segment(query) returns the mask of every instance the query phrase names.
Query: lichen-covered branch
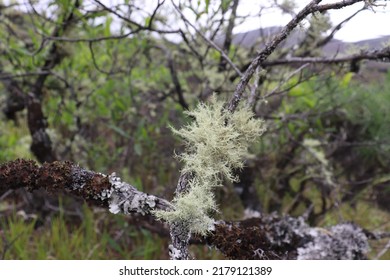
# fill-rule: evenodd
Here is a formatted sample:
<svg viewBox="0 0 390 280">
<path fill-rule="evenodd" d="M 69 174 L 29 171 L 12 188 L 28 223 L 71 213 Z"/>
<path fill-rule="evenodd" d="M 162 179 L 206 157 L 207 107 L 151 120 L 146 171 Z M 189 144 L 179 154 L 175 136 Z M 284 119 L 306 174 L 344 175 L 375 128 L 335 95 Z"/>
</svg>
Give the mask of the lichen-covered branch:
<svg viewBox="0 0 390 280">
<path fill-rule="evenodd" d="M 123 213 L 121 214 L 139 213 L 143 215 L 151 215 L 151 212 L 157 210 L 168 210 L 172 207 L 169 202 L 161 198 L 141 192 L 131 185 L 121 180 L 115 173 L 107 175 L 84 169 L 77 165 L 67 161 L 56 161 L 52 163 L 46 163 L 39 167 L 35 161 L 19 159 L 0 165 L 0 192 L 10 189 L 27 188 L 31 191 L 42 188 L 51 193 L 58 192 L 65 192 L 102 206 L 108 207 L 113 214 Z"/>
<path fill-rule="evenodd" d="M 171 243 L 169 246 L 169 255 L 172 260 L 185 260 L 192 259 L 188 248 L 189 247 L 189 243 L 191 236 L 191 232 L 187 224 L 182 221 L 175 221 L 170 226 L 170 231 Z M 179 178 L 175 193 L 177 197 L 178 196 L 188 191 L 190 187 L 189 183 L 193 178 L 193 174 L 189 172 L 180 174 L 182 175 Z"/>
<path fill-rule="evenodd" d="M 251 260 L 280 259 L 332 260 L 341 259 L 366 259 L 370 247 L 368 242 L 369 238 L 361 227 L 351 223 L 344 223 L 327 228 L 313 228 L 306 224 L 302 217 L 296 218 L 288 216 L 280 217 L 276 215 L 271 215 L 258 218 L 249 219 L 241 222 L 227 222 L 221 221 L 216 223 L 214 232 L 203 239 L 207 244 L 221 251 L 227 258 L 234 259 L 253 259 Z"/>
</svg>

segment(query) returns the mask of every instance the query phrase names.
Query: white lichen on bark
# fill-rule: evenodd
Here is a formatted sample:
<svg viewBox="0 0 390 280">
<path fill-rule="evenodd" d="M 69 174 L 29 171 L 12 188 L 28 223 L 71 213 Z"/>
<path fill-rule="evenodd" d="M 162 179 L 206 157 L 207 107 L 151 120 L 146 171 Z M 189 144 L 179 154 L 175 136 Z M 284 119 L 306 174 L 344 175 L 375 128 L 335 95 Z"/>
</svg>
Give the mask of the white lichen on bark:
<svg viewBox="0 0 390 280">
<path fill-rule="evenodd" d="M 121 178 L 112 173 L 109 177 L 109 181 L 112 186 L 110 190 L 103 190 L 101 194 L 101 198 L 109 198 L 109 212 L 116 214 L 121 213 L 126 214 L 135 213 L 139 213 L 143 215 L 148 214 L 156 208 L 158 198 L 152 195 L 147 194 L 139 191 L 136 188 L 125 182 L 122 182 Z"/>
<path fill-rule="evenodd" d="M 311 229 L 308 234 L 312 239 L 312 241 L 304 245 L 302 248 L 298 248 L 298 255 L 297 259 L 304 260 L 345 260 L 364 259 L 369 250 L 368 238 L 364 233 L 361 228 L 351 223 L 344 223 L 332 227 L 327 231 L 315 229 Z"/>
</svg>

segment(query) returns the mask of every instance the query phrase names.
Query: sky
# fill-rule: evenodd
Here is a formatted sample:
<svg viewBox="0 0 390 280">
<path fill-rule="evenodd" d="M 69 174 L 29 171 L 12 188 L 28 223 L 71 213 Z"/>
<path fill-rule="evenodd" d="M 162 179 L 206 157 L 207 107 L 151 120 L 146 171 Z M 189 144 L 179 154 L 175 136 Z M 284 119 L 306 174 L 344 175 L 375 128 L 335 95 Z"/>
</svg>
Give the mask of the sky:
<svg viewBox="0 0 390 280">
<path fill-rule="evenodd" d="M 363 11 L 350 21 L 344 25 L 342 29 L 336 34 L 335 38 L 348 42 L 353 42 L 368 39 L 376 38 L 381 36 L 390 35 L 390 1 L 378 1 L 379 4 L 384 5 L 375 8 L 375 12 L 370 10 Z M 243 32 L 259 28 L 259 25 L 266 27 L 278 25 L 285 25 L 292 18 L 288 16 L 282 16 L 280 12 L 273 12 L 269 11 L 263 14 L 261 18 L 249 18 L 242 24 L 234 29 L 234 32 Z M 358 10 L 363 7 L 364 3 L 358 3 L 348 7 L 338 10 L 334 10 L 330 11 L 331 19 L 334 25 L 335 25 L 351 15 Z M 266 2 L 262 0 L 241 0 L 238 12 L 239 15 L 256 15 L 258 11 L 257 7 L 258 3 Z M 312 0 L 294 0 L 298 5 L 298 11 L 310 2 Z M 339 2 L 340 0 L 326 0 L 321 2 L 321 4 Z M 283 0 L 278 0 L 279 2 L 283 2 Z"/>
<path fill-rule="evenodd" d="M 386 35 L 390 35 L 390 0 L 378 0 L 377 2 L 380 6 L 375 8 L 375 12 L 371 10 L 363 11 L 350 21 L 344 25 L 342 29 L 336 33 L 335 38 L 341 40 L 348 42 L 352 42 L 375 38 Z M 241 24 L 235 27 L 233 31 L 236 33 L 248 31 L 264 27 L 277 26 L 282 26 L 288 23 L 291 18 L 291 16 L 281 14 L 280 10 L 271 10 L 263 11 L 259 18 L 259 5 L 269 3 L 276 1 L 279 3 L 292 0 L 240 0 L 237 12 L 239 16 L 250 16 Z M 364 3 L 358 3 L 351 6 L 338 10 L 330 10 L 331 19 L 334 25 L 344 20 L 358 10 L 363 7 Z M 153 11 L 158 0 L 144 0 L 137 3 L 143 3 L 143 9 L 149 10 Z M 297 5 L 296 13 L 312 0 L 293 0 Z M 99 0 L 107 5 L 111 6 L 119 3 L 123 4 L 125 0 Z M 43 8 L 47 10 L 47 0 L 38 0 L 36 6 Z M 324 0 L 320 3 L 323 4 L 342 1 L 340 0 Z M 3 0 L 5 3 L 15 1 L 25 3 L 30 0 Z M 193 12 L 186 13 L 189 19 L 194 18 Z M 170 0 L 165 0 L 164 5 L 171 5 Z M 94 0 L 84 0 L 85 3 L 94 3 Z M 221 1 L 219 0 L 210 0 L 211 3 Z M 181 0 L 173 0 L 177 3 Z"/>
</svg>

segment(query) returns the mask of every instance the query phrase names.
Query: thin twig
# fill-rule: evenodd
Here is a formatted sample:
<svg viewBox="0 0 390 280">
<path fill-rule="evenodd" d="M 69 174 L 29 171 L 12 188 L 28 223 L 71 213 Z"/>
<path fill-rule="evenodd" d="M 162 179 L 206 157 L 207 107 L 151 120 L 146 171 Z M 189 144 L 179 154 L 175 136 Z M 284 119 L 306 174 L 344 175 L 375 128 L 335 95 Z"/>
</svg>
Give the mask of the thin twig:
<svg viewBox="0 0 390 280">
<path fill-rule="evenodd" d="M 377 260 L 381 258 L 390 248 L 390 240 L 389 240 L 385 247 L 376 255 L 375 259 L 377 259 Z"/>
<path fill-rule="evenodd" d="M 262 75 L 261 71 L 264 70 L 259 68 L 261 67 L 257 67 L 256 70 L 255 74 L 255 78 L 252 85 L 250 87 L 250 95 L 248 99 L 248 107 L 251 108 L 253 107 L 255 103 L 257 98 L 256 99 L 258 85 L 259 83 L 260 75 Z"/>
<path fill-rule="evenodd" d="M 295 75 L 301 71 L 309 65 L 309 63 L 307 63 L 303 65 L 289 74 L 288 76 L 280 81 L 276 87 L 263 97 L 265 99 L 275 94 L 281 87 L 282 86 L 288 81 Z"/>
<path fill-rule="evenodd" d="M 98 4 L 104 9 L 113 14 L 124 21 L 130 24 L 134 25 L 140 30 L 145 30 L 155 32 L 162 34 L 171 34 L 180 33 L 180 29 L 172 30 L 163 30 L 154 28 L 150 25 L 152 25 L 153 18 L 154 19 L 158 9 L 164 4 L 165 0 L 161 2 L 159 0 L 157 6 L 154 10 L 151 16 L 148 26 L 144 26 L 134 21 L 127 17 L 122 15 L 116 11 L 109 7 L 105 5 L 105 4 L 98 0 L 93 0 Z"/>
<path fill-rule="evenodd" d="M 314 64 L 338 64 L 343 63 L 356 62 L 362 60 L 377 60 L 383 62 L 390 63 L 390 47 L 386 47 L 379 50 L 366 51 L 362 51 L 357 54 L 340 57 L 327 58 L 325 57 L 293 57 L 286 59 L 281 59 L 265 62 L 261 65 L 268 66 L 272 66 L 292 64 L 305 64 L 309 63 Z"/>
<path fill-rule="evenodd" d="M 212 41 L 210 40 L 197 28 L 186 18 L 180 9 L 174 2 L 175 1 L 171 0 L 171 2 L 174 7 L 180 15 L 184 22 L 185 22 L 195 30 L 198 35 L 200 35 L 205 42 L 220 53 L 221 55 L 229 64 L 240 77 L 243 75 L 241 71 L 238 68 L 230 59 L 226 53 L 216 44 Z"/>
</svg>

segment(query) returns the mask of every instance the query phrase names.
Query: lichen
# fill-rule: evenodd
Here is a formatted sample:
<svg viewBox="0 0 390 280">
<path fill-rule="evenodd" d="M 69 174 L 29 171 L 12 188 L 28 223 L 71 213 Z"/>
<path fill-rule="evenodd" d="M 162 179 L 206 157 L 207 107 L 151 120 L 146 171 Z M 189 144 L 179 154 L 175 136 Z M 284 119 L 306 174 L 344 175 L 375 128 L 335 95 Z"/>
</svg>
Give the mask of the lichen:
<svg viewBox="0 0 390 280">
<path fill-rule="evenodd" d="M 186 148 L 185 152 L 177 156 L 184 164 L 181 174 L 194 174 L 193 178 L 188 182 L 189 190 L 180 194 L 173 200 L 175 211 L 156 211 L 155 215 L 159 218 L 163 219 L 170 223 L 179 222 L 187 226 L 189 231 L 203 235 L 207 233 L 212 226 L 214 220 L 209 216 L 210 212 L 215 212 L 217 208 L 212 190 L 221 184 L 222 177 L 232 181 L 238 181 L 233 170 L 242 168 L 244 159 L 248 154 L 248 147 L 260 137 L 265 130 L 264 121 L 254 118 L 253 113 L 246 108 L 238 109 L 234 114 L 225 109 L 222 102 L 217 102 L 214 98 L 210 104 L 199 104 L 196 110 L 186 113 L 195 120 L 190 124 L 178 130 L 172 128 L 173 132 L 181 137 L 185 142 Z"/>
<path fill-rule="evenodd" d="M 177 249 L 172 245 L 170 244 L 168 248 L 169 250 L 169 254 L 172 260 L 181 259 L 182 255 L 181 251 Z"/>
<path fill-rule="evenodd" d="M 143 193 L 138 191 L 132 186 L 122 181 L 120 177 L 116 176 L 113 172 L 109 177 L 109 181 L 112 187 L 112 188 L 108 190 L 104 190 L 100 195 L 101 199 L 109 199 L 109 211 L 114 214 L 121 213 L 127 214 L 135 212 L 144 215 L 151 212 L 149 211 L 155 208 L 157 203 L 157 197 Z"/>
<path fill-rule="evenodd" d="M 172 128 L 173 132 L 183 138 L 186 144 L 186 151 L 177 157 L 186 164 L 181 172 L 194 172 L 200 177 L 213 177 L 221 175 L 232 181 L 236 181 L 232 169 L 243 168 L 243 159 L 247 154 L 248 146 L 259 138 L 264 131 L 265 127 L 262 120 L 253 118 L 253 113 L 244 107 L 234 113 L 230 113 L 223 107 L 223 103 L 212 100 L 211 105 L 201 104 L 193 111 L 186 113 L 195 119 L 195 121 L 179 130 Z"/>
<path fill-rule="evenodd" d="M 363 232 L 361 228 L 351 223 L 344 223 L 332 227 L 327 231 L 318 231 L 320 230 L 310 232 L 313 241 L 307 243 L 302 247 L 298 249 L 298 255 L 297 259 L 304 260 L 348 260 L 365 259 L 369 249 L 367 236 Z"/>
<path fill-rule="evenodd" d="M 307 171 L 313 174 L 319 174 L 323 178 L 325 183 L 329 186 L 336 186 L 335 181 L 334 183 L 332 169 L 327 159 L 326 158 L 324 150 L 321 147 L 321 142 L 315 139 L 305 139 L 302 144 L 310 154 L 319 164 L 320 165 L 315 165 L 308 169 Z"/>
</svg>

